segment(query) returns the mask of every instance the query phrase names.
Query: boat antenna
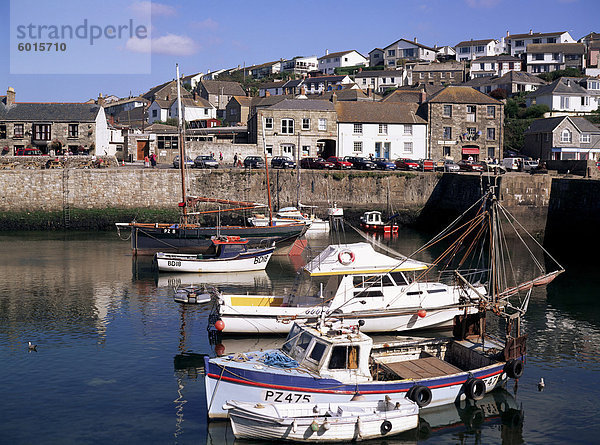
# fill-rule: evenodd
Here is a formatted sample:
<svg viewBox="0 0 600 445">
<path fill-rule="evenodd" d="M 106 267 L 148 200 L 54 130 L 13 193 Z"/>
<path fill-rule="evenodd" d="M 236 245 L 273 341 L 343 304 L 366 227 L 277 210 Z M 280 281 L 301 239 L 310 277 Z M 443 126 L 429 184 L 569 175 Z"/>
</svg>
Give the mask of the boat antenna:
<svg viewBox="0 0 600 445">
<path fill-rule="evenodd" d="M 319 318 L 319 329 L 321 332 L 324 331 L 325 325 L 325 311 L 324 302 L 323 287 L 323 283 L 320 283 L 320 286 L 319 297 L 321 300 L 321 305 L 322 309 Z"/>
<path fill-rule="evenodd" d="M 273 226 L 272 217 L 272 205 L 271 200 L 270 185 L 269 172 L 267 158 L 266 142 L 265 131 L 266 119 L 263 119 L 262 126 L 263 146 L 263 150 L 265 162 L 266 181 L 267 189 L 268 200 L 269 216 L 269 226 Z"/>
<path fill-rule="evenodd" d="M 177 97 L 178 101 L 178 128 L 180 159 L 181 186 L 182 188 L 182 202 L 179 204 L 182 210 L 182 219 L 183 225 L 187 225 L 188 220 L 187 209 L 187 202 L 185 180 L 185 154 L 183 130 L 183 122 L 181 98 L 181 90 L 179 70 L 178 64 L 176 64 Z"/>
</svg>

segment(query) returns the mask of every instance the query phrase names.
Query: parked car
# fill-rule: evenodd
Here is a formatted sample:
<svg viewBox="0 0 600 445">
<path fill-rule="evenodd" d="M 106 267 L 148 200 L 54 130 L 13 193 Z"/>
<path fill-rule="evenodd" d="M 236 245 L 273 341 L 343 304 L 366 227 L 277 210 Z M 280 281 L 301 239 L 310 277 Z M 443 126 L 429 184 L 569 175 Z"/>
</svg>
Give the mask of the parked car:
<svg viewBox="0 0 600 445">
<path fill-rule="evenodd" d="M 180 168 L 180 156 L 178 155 L 177 154 L 173 160 L 173 167 L 176 168 Z M 188 167 L 192 167 L 194 166 L 194 162 L 190 157 L 186 156 L 185 159 L 185 163 L 184 165 Z"/>
<path fill-rule="evenodd" d="M 332 156 L 327 159 L 327 162 L 329 162 L 333 164 L 335 169 L 348 169 L 352 168 L 352 163 L 348 161 L 347 161 L 343 159 L 345 158 L 341 157 Z"/>
<path fill-rule="evenodd" d="M 419 161 L 421 171 L 434 171 L 434 164 L 433 160 L 429 159 L 423 159 Z"/>
<path fill-rule="evenodd" d="M 404 158 L 400 158 L 395 161 L 396 168 L 400 170 L 411 170 L 415 171 L 419 170 L 419 164 L 416 160 Z"/>
<path fill-rule="evenodd" d="M 200 155 L 195 158 L 194 163 L 194 167 L 199 168 L 218 168 L 219 164 L 212 156 L 208 155 Z"/>
<path fill-rule="evenodd" d="M 39 149 L 35 148 L 34 148 L 20 148 L 16 150 L 15 155 L 18 156 L 39 156 L 44 154 Z"/>
<path fill-rule="evenodd" d="M 244 167 L 249 168 L 264 168 L 265 166 L 264 160 L 259 156 L 247 156 L 244 160 L 243 165 L 244 163 Z"/>
<path fill-rule="evenodd" d="M 508 158 L 504 158 L 502 162 L 502 165 L 509 171 L 518 171 L 520 162 L 522 162 L 522 158 L 514 157 L 510 157 Z"/>
<path fill-rule="evenodd" d="M 538 168 L 538 161 L 534 160 L 524 160 L 523 163 L 523 171 L 528 172 L 529 172 Z"/>
<path fill-rule="evenodd" d="M 478 172 L 482 172 L 485 170 L 484 169 L 483 165 L 479 163 L 474 161 L 465 160 L 461 160 L 457 163 L 461 171 L 466 171 L 471 172 L 473 171 Z"/>
<path fill-rule="evenodd" d="M 436 162 L 435 169 L 436 171 L 453 172 L 457 172 L 461 169 L 460 168 L 453 160 L 449 159 L 441 159 Z"/>
<path fill-rule="evenodd" d="M 276 156 L 272 158 L 271 163 L 271 167 L 274 168 L 280 168 L 284 169 L 289 168 L 295 168 L 297 163 L 290 158 L 286 156 Z"/>
<path fill-rule="evenodd" d="M 376 167 L 375 163 L 363 157 L 354 157 L 348 156 L 344 158 L 345 160 L 352 163 L 352 167 L 356 169 L 363 170 L 372 170 L 376 168 Z"/>
<path fill-rule="evenodd" d="M 334 164 L 325 160 L 321 158 L 315 157 L 308 157 L 301 160 L 301 167 L 309 169 L 334 169 Z"/>
<path fill-rule="evenodd" d="M 375 164 L 377 169 L 384 170 L 395 170 L 396 168 L 396 164 L 388 159 L 384 158 L 374 158 L 373 161 Z"/>
</svg>

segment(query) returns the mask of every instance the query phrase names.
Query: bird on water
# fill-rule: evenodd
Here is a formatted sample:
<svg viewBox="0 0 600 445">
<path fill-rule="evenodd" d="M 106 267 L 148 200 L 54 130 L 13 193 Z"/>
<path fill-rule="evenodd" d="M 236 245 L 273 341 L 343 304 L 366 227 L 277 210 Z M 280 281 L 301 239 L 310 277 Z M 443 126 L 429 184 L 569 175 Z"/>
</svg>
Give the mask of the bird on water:
<svg viewBox="0 0 600 445">
<path fill-rule="evenodd" d="M 36 351 L 37 353 L 37 345 L 33 344 L 29 341 L 28 344 L 28 350 L 31 351 Z"/>
<path fill-rule="evenodd" d="M 542 392 L 545 387 L 545 383 L 543 378 L 540 378 L 540 381 L 538 383 L 538 391 Z"/>
</svg>

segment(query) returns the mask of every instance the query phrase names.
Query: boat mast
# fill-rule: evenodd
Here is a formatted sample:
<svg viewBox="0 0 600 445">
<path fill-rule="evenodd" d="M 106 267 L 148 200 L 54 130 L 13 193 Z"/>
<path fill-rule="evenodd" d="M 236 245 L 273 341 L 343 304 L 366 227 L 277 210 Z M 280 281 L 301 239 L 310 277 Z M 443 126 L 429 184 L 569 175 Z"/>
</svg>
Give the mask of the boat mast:
<svg viewBox="0 0 600 445">
<path fill-rule="evenodd" d="M 265 162 L 266 180 L 268 200 L 269 216 L 269 226 L 273 226 L 272 219 L 272 205 L 271 200 L 270 185 L 269 172 L 267 158 L 266 142 L 265 131 L 265 121 L 263 118 L 262 125 L 263 149 Z"/>
<path fill-rule="evenodd" d="M 185 154 L 183 130 L 183 122 L 181 98 L 181 90 L 179 70 L 178 64 L 176 64 L 177 87 L 178 109 L 178 122 L 179 144 L 180 167 L 182 194 L 182 201 L 179 205 L 182 210 L 182 221 L 183 225 L 187 225 L 188 220 L 187 209 L 187 202 L 185 180 Z"/>
</svg>

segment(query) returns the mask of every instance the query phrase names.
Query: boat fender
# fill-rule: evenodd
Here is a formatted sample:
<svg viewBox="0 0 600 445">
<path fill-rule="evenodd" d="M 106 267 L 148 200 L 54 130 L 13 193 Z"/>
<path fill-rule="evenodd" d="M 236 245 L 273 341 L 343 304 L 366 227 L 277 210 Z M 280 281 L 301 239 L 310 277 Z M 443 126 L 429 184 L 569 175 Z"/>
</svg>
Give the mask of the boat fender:
<svg viewBox="0 0 600 445">
<path fill-rule="evenodd" d="M 343 265 L 348 265 L 355 261 L 355 253 L 349 250 L 344 250 L 338 253 L 338 261 Z"/>
<path fill-rule="evenodd" d="M 325 431 L 329 430 L 331 426 L 327 419 L 325 419 L 324 424 L 323 422 L 322 426 Z"/>
<path fill-rule="evenodd" d="M 415 385 L 408 390 L 406 397 L 408 398 L 417 404 L 421 408 L 427 406 L 432 400 L 432 395 L 431 391 L 428 387 L 420 385 Z"/>
<path fill-rule="evenodd" d="M 357 419 L 356 424 L 357 434 L 357 438 L 358 438 L 362 439 L 363 435 L 363 425 L 360 416 L 358 416 Z"/>
<path fill-rule="evenodd" d="M 381 433 L 385 435 L 386 434 L 390 432 L 392 428 L 392 424 L 390 421 L 386 420 L 381 424 Z"/>
<path fill-rule="evenodd" d="M 319 427 L 319 426 L 316 420 L 315 420 L 311 423 L 310 427 L 313 432 L 314 432 L 318 431 Z"/>
<path fill-rule="evenodd" d="M 483 399 L 486 391 L 486 386 L 482 379 L 475 378 L 471 378 L 466 381 L 464 390 L 467 397 L 472 400 L 477 401 Z"/>
<path fill-rule="evenodd" d="M 524 369 L 523 362 L 519 359 L 512 359 L 505 364 L 504 370 L 509 377 L 515 379 L 520 378 L 523 374 Z"/>
</svg>

